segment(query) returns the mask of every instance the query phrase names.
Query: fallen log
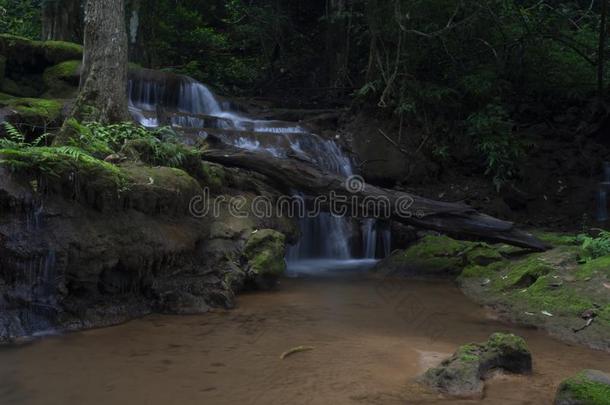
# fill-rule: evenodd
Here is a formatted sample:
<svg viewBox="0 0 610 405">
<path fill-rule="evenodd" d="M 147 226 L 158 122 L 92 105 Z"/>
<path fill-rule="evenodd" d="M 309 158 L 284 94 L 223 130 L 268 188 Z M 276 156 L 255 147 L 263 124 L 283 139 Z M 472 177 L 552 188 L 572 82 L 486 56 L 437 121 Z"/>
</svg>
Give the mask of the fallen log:
<svg viewBox="0 0 610 405">
<path fill-rule="evenodd" d="M 440 202 L 405 192 L 378 187 L 368 184 L 347 184 L 355 178 L 346 179 L 342 176 L 324 171 L 306 161 L 295 156 L 278 158 L 265 151 L 254 151 L 241 149 L 219 142 L 214 142 L 212 148 L 203 151 L 203 159 L 226 166 L 242 168 L 262 174 L 285 190 L 296 190 L 309 196 L 334 196 L 333 203 L 336 207 L 349 205 L 352 210 L 351 215 L 358 217 L 360 212 L 364 212 L 371 202 L 380 201 L 389 204 L 388 219 L 425 229 L 439 231 L 460 239 L 472 239 L 501 242 L 520 247 L 541 251 L 546 250 L 550 247 L 531 234 L 517 229 L 512 222 L 502 220 L 480 213 L 470 206 L 459 203 Z M 358 212 L 352 212 L 355 200 Z M 328 208 L 328 203 L 323 206 Z"/>
</svg>

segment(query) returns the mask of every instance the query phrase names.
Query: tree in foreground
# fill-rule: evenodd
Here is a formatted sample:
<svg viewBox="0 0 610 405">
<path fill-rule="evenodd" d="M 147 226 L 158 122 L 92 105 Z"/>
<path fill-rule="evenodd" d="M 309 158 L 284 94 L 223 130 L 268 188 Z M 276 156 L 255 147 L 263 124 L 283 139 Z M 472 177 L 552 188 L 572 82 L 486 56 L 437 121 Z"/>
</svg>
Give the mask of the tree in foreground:
<svg viewBox="0 0 610 405">
<path fill-rule="evenodd" d="M 84 36 L 84 52 L 79 94 L 68 118 L 73 118 L 80 121 L 86 120 L 99 122 L 104 124 L 121 122 L 131 120 L 128 110 L 127 93 L 128 58 L 128 42 L 125 19 L 125 0 L 88 0 L 85 7 Z M 55 143 L 64 143 L 71 135 L 69 125 L 65 124 L 57 138 Z"/>
</svg>

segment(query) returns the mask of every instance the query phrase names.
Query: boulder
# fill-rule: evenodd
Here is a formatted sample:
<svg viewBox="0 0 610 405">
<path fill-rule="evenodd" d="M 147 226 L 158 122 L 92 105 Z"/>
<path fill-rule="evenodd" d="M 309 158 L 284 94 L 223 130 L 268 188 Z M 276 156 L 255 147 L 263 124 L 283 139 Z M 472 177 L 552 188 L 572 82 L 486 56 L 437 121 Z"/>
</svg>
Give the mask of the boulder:
<svg viewBox="0 0 610 405">
<path fill-rule="evenodd" d="M 49 99 L 23 98 L 4 97 L 0 99 L 0 122 L 8 122 L 13 125 L 30 140 L 42 134 L 58 128 L 61 124 L 63 118 L 63 114 L 62 110 L 64 105 L 62 101 Z"/>
<path fill-rule="evenodd" d="M 426 235 L 416 244 L 405 250 L 392 252 L 392 255 L 381 262 L 376 266 L 375 270 L 379 273 L 407 276 L 442 276 L 458 274 L 466 264 L 464 252 L 472 245 L 468 242 L 457 241 L 446 236 L 440 236 Z"/>
<path fill-rule="evenodd" d="M 45 95 L 54 97 L 55 98 L 73 98 L 77 95 L 80 78 L 81 68 L 81 60 L 70 60 L 58 64 L 48 68 L 44 71 L 43 78 L 45 89 Z"/>
<path fill-rule="evenodd" d="M 285 236 L 281 233 L 270 229 L 258 230 L 250 236 L 246 243 L 244 254 L 248 262 L 250 277 L 259 288 L 267 289 L 273 286 L 286 269 L 285 254 Z"/>
<path fill-rule="evenodd" d="M 496 370 L 520 374 L 530 373 L 532 369 L 532 360 L 531 355 L 523 339 L 513 334 L 496 333 L 491 336 L 487 342 L 479 344 L 470 344 L 460 347 L 453 356 L 445 360 L 438 366 L 427 371 L 422 378 L 422 382 L 427 386 L 438 392 L 452 397 L 481 398 L 484 392 L 484 381 Z"/>
<path fill-rule="evenodd" d="M 57 41 L 38 41 L 16 36 L 5 34 L 0 34 L 0 55 L 4 55 L 7 58 L 9 66 L 20 66 L 22 70 L 42 73 L 47 67 L 52 66 L 65 61 L 82 59 L 82 55 L 83 49 L 81 45 L 67 42 Z"/>
<path fill-rule="evenodd" d="M 610 375 L 596 370 L 584 370 L 575 376 L 562 382 L 558 389 L 554 404 L 557 405 L 610 405 Z"/>
</svg>

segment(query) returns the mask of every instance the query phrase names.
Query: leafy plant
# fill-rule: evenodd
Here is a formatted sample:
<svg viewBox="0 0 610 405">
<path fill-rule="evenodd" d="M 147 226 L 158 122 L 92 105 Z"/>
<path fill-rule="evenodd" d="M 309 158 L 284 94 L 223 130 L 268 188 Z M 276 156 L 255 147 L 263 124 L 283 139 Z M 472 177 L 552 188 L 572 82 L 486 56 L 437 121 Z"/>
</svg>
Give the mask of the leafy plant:
<svg viewBox="0 0 610 405">
<path fill-rule="evenodd" d="M 519 175 L 519 161 L 524 155 L 524 149 L 522 144 L 515 136 L 512 131 L 513 123 L 503 107 L 496 104 L 490 104 L 481 111 L 471 115 L 466 121 L 467 132 L 475 146 L 476 150 L 484 156 L 486 168 L 486 174 L 491 176 L 498 192 L 505 183 Z"/>
<path fill-rule="evenodd" d="M 586 262 L 603 256 L 610 255 L 610 231 L 603 230 L 599 230 L 598 235 L 594 237 L 587 235 L 579 235 L 577 239 L 581 244 L 581 252 L 580 256 L 581 260 Z"/>
</svg>

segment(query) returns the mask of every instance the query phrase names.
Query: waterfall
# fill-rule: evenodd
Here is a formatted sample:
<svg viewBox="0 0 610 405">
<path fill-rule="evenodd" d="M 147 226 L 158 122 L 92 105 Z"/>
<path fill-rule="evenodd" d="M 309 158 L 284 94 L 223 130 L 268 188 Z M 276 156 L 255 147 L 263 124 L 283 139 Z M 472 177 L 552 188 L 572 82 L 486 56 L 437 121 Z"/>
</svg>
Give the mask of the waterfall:
<svg viewBox="0 0 610 405">
<path fill-rule="evenodd" d="M 599 188 L 597 194 L 597 209 L 596 218 L 599 222 L 603 222 L 608 221 L 609 217 L 608 210 L 608 194 L 610 191 L 610 162 L 604 162 L 603 167 L 603 181 L 599 184 Z"/>
<path fill-rule="evenodd" d="M 333 140 L 323 138 L 306 130 L 298 124 L 280 121 L 253 119 L 232 111 L 225 103 L 221 103 L 205 85 L 185 76 L 161 73 L 145 69 L 129 78 L 129 106 L 134 119 L 148 127 L 167 125 L 184 128 L 215 129 L 224 141 L 240 148 L 252 150 L 264 150 L 276 157 L 297 156 L 325 170 L 347 177 L 355 173 L 351 160 Z M 372 260 L 388 255 L 390 247 L 390 232 L 388 227 L 373 219 L 365 219 L 360 227 L 354 219 L 336 216 L 329 213 L 322 213 L 312 218 L 306 217 L 299 220 L 301 237 L 298 243 L 289 249 L 287 259 L 290 268 L 335 266 L 339 263 L 350 263 L 358 259 Z M 357 249 L 353 244 L 359 231 L 362 235 L 362 253 L 356 253 Z"/>
</svg>

